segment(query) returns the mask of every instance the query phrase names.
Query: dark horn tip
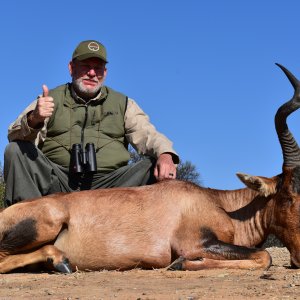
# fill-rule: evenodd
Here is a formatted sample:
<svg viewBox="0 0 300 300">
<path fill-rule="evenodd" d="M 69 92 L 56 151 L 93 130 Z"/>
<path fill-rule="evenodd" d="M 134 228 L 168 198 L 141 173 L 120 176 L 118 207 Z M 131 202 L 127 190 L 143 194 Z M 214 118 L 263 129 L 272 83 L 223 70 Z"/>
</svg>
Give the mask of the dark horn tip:
<svg viewBox="0 0 300 300">
<path fill-rule="evenodd" d="M 276 65 L 281 69 L 284 71 L 287 70 L 284 66 L 278 63 L 275 63 L 275 65 Z"/>
<path fill-rule="evenodd" d="M 275 63 L 285 74 L 288 79 L 292 85 L 293 85 L 294 89 L 299 88 L 300 84 L 297 78 L 286 68 L 282 65 L 278 63 Z"/>
</svg>

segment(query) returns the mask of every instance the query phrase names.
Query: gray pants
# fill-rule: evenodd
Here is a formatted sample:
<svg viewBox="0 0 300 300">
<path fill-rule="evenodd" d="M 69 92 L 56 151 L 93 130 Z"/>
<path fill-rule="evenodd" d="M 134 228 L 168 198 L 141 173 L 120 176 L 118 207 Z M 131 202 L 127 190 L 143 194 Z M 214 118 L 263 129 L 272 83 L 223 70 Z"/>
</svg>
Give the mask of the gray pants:
<svg viewBox="0 0 300 300">
<path fill-rule="evenodd" d="M 8 206 L 22 200 L 34 198 L 58 192 L 69 192 L 81 190 L 104 188 L 138 186 L 155 183 L 155 179 L 153 175 L 154 163 L 154 159 L 146 158 L 136 163 L 124 166 L 110 173 L 80 174 L 69 173 L 69 169 L 64 168 L 50 161 L 35 145 L 30 142 L 22 141 L 12 142 L 6 147 L 4 157 L 4 178 L 6 183 L 5 200 L 5 205 Z"/>
</svg>

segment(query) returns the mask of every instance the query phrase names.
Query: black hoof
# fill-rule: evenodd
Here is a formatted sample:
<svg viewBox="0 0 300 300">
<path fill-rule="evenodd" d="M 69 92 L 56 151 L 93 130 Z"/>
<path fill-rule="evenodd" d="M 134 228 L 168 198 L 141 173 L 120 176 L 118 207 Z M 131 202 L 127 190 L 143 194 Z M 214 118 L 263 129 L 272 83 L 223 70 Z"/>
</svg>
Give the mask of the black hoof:
<svg viewBox="0 0 300 300">
<path fill-rule="evenodd" d="M 54 268 L 58 271 L 62 273 L 70 273 L 68 274 L 72 273 L 72 271 L 71 267 L 69 263 L 69 261 L 66 257 L 62 262 L 55 265 L 54 264 Z"/>
<path fill-rule="evenodd" d="M 182 265 L 185 260 L 186 260 L 184 257 L 180 257 L 178 258 L 165 269 L 173 271 L 178 271 L 183 270 L 183 266 Z"/>
</svg>

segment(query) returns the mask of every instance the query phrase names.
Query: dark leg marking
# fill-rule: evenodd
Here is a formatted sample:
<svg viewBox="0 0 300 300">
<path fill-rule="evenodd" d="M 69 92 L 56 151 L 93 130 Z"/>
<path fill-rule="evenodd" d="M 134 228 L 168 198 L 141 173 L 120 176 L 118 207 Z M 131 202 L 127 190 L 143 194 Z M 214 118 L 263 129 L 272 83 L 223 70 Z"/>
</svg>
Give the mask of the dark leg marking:
<svg viewBox="0 0 300 300">
<path fill-rule="evenodd" d="M 33 218 L 30 218 L 23 220 L 18 223 L 3 233 L 3 235 L 2 239 L 0 243 L 0 251 L 11 251 L 16 250 L 25 246 L 35 241 L 37 237 L 36 220 L 32 219 Z"/>
<path fill-rule="evenodd" d="M 219 240 L 214 232 L 210 228 L 204 227 L 199 230 L 201 231 L 202 243 L 205 252 L 210 253 L 216 255 L 216 257 L 231 260 L 249 259 L 251 255 L 262 250 L 259 249 L 251 248 L 229 244 Z"/>
</svg>

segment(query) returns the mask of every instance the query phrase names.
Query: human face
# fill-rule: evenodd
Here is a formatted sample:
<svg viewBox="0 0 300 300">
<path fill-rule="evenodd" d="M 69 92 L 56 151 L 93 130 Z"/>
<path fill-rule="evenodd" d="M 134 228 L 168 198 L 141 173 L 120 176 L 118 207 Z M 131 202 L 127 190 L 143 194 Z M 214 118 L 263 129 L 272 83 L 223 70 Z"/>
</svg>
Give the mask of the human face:
<svg viewBox="0 0 300 300">
<path fill-rule="evenodd" d="M 73 86 L 76 92 L 81 98 L 85 99 L 89 99 L 93 98 L 98 94 L 105 79 L 107 71 L 106 67 L 106 63 L 100 59 L 96 58 L 89 58 L 81 61 L 77 60 L 69 62 L 69 69 L 72 79 Z"/>
</svg>

